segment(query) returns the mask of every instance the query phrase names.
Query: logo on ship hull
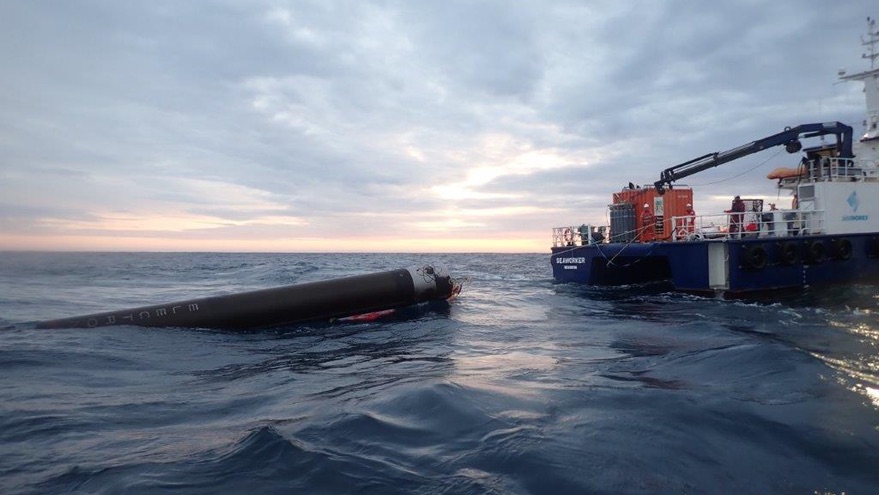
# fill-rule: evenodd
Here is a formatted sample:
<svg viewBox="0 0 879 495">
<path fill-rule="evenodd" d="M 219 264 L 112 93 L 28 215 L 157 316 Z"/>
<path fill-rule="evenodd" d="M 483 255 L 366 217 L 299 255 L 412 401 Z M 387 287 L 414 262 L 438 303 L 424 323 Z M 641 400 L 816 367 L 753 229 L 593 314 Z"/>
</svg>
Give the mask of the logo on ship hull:
<svg viewBox="0 0 879 495">
<path fill-rule="evenodd" d="M 857 212 L 859 205 L 859 200 L 856 191 L 853 191 L 848 197 L 846 201 L 852 210 L 853 212 Z"/>
<path fill-rule="evenodd" d="M 848 205 L 851 209 L 853 213 L 857 213 L 859 206 L 860 202 L 856 191 L 852 191 L 852 193 L 847 197 L 846 201 Z M 856 215 L 846 215 L 842 217 L 842 221 L 867 221 L 870 215 Z"/>
</svg>

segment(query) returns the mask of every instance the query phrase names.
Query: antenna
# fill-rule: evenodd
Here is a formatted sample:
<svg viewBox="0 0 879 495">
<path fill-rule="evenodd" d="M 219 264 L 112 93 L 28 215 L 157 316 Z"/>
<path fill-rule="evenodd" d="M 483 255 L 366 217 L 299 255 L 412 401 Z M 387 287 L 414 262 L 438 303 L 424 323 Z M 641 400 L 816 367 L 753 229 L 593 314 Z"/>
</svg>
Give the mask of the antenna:
<svg viewBox="0 0 879 495">
<path fill-rule="evenodd" d="M 879 59 L 879 52 L 876 51 L 879 44 L 879 31 L 876 27 L 876 19 L 867 16 L 868 31 L 866 38 L 862 35 L 860 39 L 862 45 L 867 47 L 866 53 L 862 54 L 862 59 L 869 59 L 871 68 L 865 71 L 847 75 L 840 75 L 839 81 L 862 81 L 864 85 L 867 118 L 865 122 L 866 132 L 861 138 L 861 142 L 879 138 L 879 83 L 879 68 L 877 68 L 877 59 Z"/>
<path fill-rule="evenodd" d="M 867 46 L 868 53 L 862 54 L 862 58 L 870 60 L 870 69 L 872 70 L 875 66 L 876 59 L 879 58 L 879 53 L 876 52 L 876 44 L 879 43 L 879 30 L 876 29 L 876 20 L 868 16 L 867 18 L 868 28 L 867 32 L 868 38 L 866 41 L 862 35 L 861 40 L 862 45 Z"/>
</svg>

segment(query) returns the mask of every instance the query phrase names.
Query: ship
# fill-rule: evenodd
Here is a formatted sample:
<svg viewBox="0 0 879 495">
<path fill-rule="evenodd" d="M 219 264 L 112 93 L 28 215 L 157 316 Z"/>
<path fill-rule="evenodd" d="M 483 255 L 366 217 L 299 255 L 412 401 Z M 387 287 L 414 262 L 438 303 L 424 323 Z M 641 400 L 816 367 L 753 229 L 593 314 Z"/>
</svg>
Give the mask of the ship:
<svg viewBox="0 0 879 495">
<path fill-rule="evenodd" d="M 861 39 L 871 68 L 855 74 L 838 73 L 841 81 L 863 83 L 866 102 L 865 132 L 855 141 L 853 127 L 836 121 L 800 124 L 725 151 L 705 154 L 661 171 L 657 181 L 643 185 L 628 184 L 613 194 L 605 224 L 584 224 L 553 227 L 550 260 L 555 281 L 596 286 L 618 286 L 669 282 L 674 290 L 728 297 L 831 284 L 871 283 L 879 281 L 879 69 L 877 65 L 879 38 L 874 19 L 867 18 L 868 35 Z M 786 198 L 784 206 L 757 197 L 733 197 L 728 209 L 697 215 L 693 208 L 693 189 L 676 181 L 771 148 L 783 146 L 786 152 L 800 156 L 789 163 L 797 165 L 774 170 L 766 176 Z"/>
</svg>

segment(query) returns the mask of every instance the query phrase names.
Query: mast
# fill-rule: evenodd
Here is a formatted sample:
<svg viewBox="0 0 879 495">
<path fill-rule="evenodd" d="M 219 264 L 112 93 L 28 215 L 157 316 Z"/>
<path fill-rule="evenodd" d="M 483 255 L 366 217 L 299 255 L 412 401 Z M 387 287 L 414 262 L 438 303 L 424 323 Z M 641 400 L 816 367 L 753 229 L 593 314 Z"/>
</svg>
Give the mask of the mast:
<svg viewBox="0 0 879 495">
<path fill-rule="evenodd" d="M 856 74 L 846 75 L 844 70 L 840 70 L 840 81 L 863 81 L 867 108 L 866 131 L 859 141 L 863 142 L 879 139 L 879 69 L 876 65 L 879 54 L 877 47 L 879 43 L 879 31 L 876 27 L 876 20 L 867 16 L 867 38 L 861 37 L 861 44 L 867 47 L 866 53 L 862 54 L 862 58 L 870 60 L 870 69 Z"/>
<path fill-rule="evenodd" d="M 875 20 L 867 16 L 868 28 L 868 40 L 864 40 L 862 36 L 861 41 L 862 45 L 867 46 L 868 53 L 862 54 L 862 58 L 869 59 L 870 61 L 870 69 L 874 69 L 876 60 L 879 55 L 875 50 L 877 42 L 879 42 L 879 31 L 876 31 L 875 24 Z"/>
</svg>

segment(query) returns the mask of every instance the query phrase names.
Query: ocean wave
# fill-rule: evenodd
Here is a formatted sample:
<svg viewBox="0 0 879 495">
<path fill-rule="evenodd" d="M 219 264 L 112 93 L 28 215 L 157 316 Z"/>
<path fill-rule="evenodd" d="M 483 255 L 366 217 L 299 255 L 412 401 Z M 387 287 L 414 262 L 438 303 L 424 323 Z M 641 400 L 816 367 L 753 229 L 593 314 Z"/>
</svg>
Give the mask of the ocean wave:
<svg viewBox="0 0 879 495">
<path fill-rule="evenodd" d="M 583 493 L 870 493 L 879 483 L 879 433 L 875 429 L 879 376 L 876 357 L 877 304 L 872 286 L 807 291 L 765 300 L 725 300 L 674 293 L 660 285 L 598 289 L 552 282 L 547 255 L 527 255 L 89 253 L 83 254 L 16 254 L 0 259 L 0 324 L 17 326 L 3 331 L 0 352 L 0 493 L 483 493 L 496 494 Z M 209 292 L 263 287 L 409 266 L 426 260 L 443 262 L 453 275 L 472 278 L 460 297 L 440 308 L 428 307 L 377 322 L 348 324 L 315 323 L 244 332 L 124 326 L 98 329 L 35 330 L 29 321 L 80 314 L 83 307 L 113 309 L 124 301 L 183 299 Z"/>
</svg>

